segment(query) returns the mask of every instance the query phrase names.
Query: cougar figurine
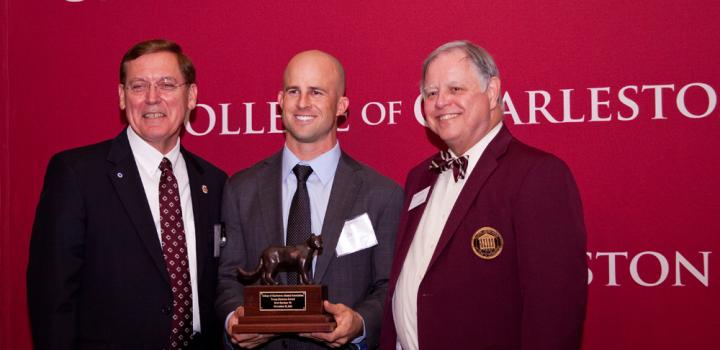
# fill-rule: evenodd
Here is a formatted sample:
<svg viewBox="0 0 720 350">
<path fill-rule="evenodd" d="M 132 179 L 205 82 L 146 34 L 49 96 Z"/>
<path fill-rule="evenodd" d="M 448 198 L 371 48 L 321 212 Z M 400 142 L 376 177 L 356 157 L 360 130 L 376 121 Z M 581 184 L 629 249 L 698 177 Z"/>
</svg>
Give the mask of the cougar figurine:
<svg viewBox="0 0 720 350">
<path fill-rule="evenodd" d="M 257 267 L 254 271 L 248 272 L 238 266 L 238 279 L 242 281 L 253 280 L 260 275 L 262 284 L 269 285 L 278 285 L 279 283 L 274 278 L 279 267 L 287 268 L 288 271 L 296 270 L 299 276 L 298 280 L 300 284 L 313 284 L 312 280 L 309 278 L 308 273 L 312 267 L 312 262 L 316 251 L 319 255 L 322 251 L 322 240 L 320 236 L 312 234 L 304 244 L 289 246 L 271 246 L 265 249 L 262 253 Z"/>
</svg>

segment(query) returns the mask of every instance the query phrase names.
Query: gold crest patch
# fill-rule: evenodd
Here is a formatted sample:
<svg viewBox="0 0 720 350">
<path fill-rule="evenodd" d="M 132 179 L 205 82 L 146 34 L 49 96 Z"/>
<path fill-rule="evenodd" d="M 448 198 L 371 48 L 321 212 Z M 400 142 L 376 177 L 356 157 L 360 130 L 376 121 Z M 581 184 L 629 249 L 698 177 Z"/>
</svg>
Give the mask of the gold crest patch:
<svg viewBox="0 0 720 350">
<path fill-rule="evenodd" d="M 503 246 L 503 239 L 501 234 L 495 229 L 491 227 L 482 227 L 473 234 L 471 241 L 471 246 L 474 253 L 480 258 L 488 260 L 496 258 L 501 253 Z"/>
</svg>

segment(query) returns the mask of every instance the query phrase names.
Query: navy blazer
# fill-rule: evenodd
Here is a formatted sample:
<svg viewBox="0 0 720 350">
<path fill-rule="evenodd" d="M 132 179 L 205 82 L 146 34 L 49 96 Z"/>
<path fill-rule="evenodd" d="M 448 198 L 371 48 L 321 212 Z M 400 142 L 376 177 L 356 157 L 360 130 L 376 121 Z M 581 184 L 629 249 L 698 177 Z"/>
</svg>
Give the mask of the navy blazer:
<svg viewBox="0 0 720 350">
<path fill-rule="evenodd" d="M 56 154 L 49 162 L 33 228 L 27 277 L 27 291 L 33 340 L 36 349 L 159 349 L 167 345 L 171 326 L 172 293 L 157 233 L 135 161 L 125 131 L 114 139 Z M 213 224 L 220 223 L 220 202 L 226 174 L 212 165 L 182 148 L 181 152 L 187 164 L 195 224 L 198 289 L 204 347 L 210 349 L 219 347 L 221 328 L 213 312 L 217 275 L 217 259 L 213 257 Z"/>
</svg>

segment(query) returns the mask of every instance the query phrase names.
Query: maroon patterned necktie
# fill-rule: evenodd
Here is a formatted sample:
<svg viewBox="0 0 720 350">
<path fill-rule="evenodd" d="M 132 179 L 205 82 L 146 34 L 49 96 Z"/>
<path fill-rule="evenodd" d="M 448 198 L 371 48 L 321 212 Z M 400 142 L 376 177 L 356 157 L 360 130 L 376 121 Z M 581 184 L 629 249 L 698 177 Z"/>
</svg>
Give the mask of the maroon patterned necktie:
<svg viewBox="0 0 720 350">
<path fill-rule="evenodd" d="M 160 220 L 162 240 L 161 244 L 167 271 L 171 282 L 173 301 L 171 328 L 169 344 L 169 349 L 188 349 L 192 332 L 192 293 L 187 250 L 178 183 L 172 171 L 172 163 L 166 158 L 162 158 L 159 168 L 162 172 L 159 187 Z"/>
<path fill-rule="evenodd" d="M 440 151 L 440 154 L 433 159 L 429 167 L 429 170 L 434 170 L 440 172 L 450 169 L 452 169 L 455 182 L 459 181 L 459 179 L 464 179 L 466 175 L 466 171 L 468 164 L 468 160 L 467 156 L 453 158 L 451 153 L 445 149 L 444 151 Z"/>
</svg>

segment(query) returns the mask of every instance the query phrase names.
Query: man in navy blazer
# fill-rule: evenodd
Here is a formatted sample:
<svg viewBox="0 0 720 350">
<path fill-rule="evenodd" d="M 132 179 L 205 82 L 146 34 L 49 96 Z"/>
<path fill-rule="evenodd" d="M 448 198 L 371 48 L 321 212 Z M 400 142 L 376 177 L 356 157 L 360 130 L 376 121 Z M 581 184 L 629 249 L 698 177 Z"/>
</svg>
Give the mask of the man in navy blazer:
<svg viewBox="0 0 720 350">
<path fill-rule="evenodd" d="M 33 340 L 36 349 L 218 349 L 220 342 L 220 327 L 213 311 L 217 274 L 217 259 L 213 257 L 213 225 L 220 222 L 220 202 L 226 175 L 219 169 L 181 147 L 179 138 L 183 124 L 196 104 L 195 68 L 176 43 L 164 40 L 153 40 L 137 44 L 124 55 L 120 69 L 119 100 L 129 125 L 116 138 L 92 145 L 58 153 L 50 159 L 33 227 L 27 276 L 27 290 Z M 179 265 L 188 267 L 181 280 L 187 282 L 180 288 L 171 287 L 178 277 L 171 268 L 165 249 L 170 248 L 165 239 L 169 230 L 160 229 L 161 222 L 169 220 L 160 213 L 160 202 L 164 201 L 161 177 L 168 178 L 172 173 L 178 186 L 175 201 L 180 203 L 181 230 L 175 230 Z M 173 318 L 180 314 L 187 318 L 174 329 Z M 170 161 L 170 170 L 161 171 L 157 166 Z M 191 295 L 177 295 L 189 284 Z M 181 297 L 192 309 L 182 309 Z"/>
<path fill-rule="evenodd" d="M 406 184 L 406 194 L 391 274 L 381 336 L 381 348 L 386 349 L 524 349 L 560 350 L 580 348 L 586 300 L 587 277 L 583 212 L 577 188 L 568 167 L 557 157 L 526 145 L 514 138 L 503 124 L 499 74 L 492 57 L 483 49 L 467 41 L 456 41 L 440 46 L 425 60 L 421 87 L 427 124 L 448 146 L 449 150 L 427 160 L 410 171 Z"/>
</svg>

